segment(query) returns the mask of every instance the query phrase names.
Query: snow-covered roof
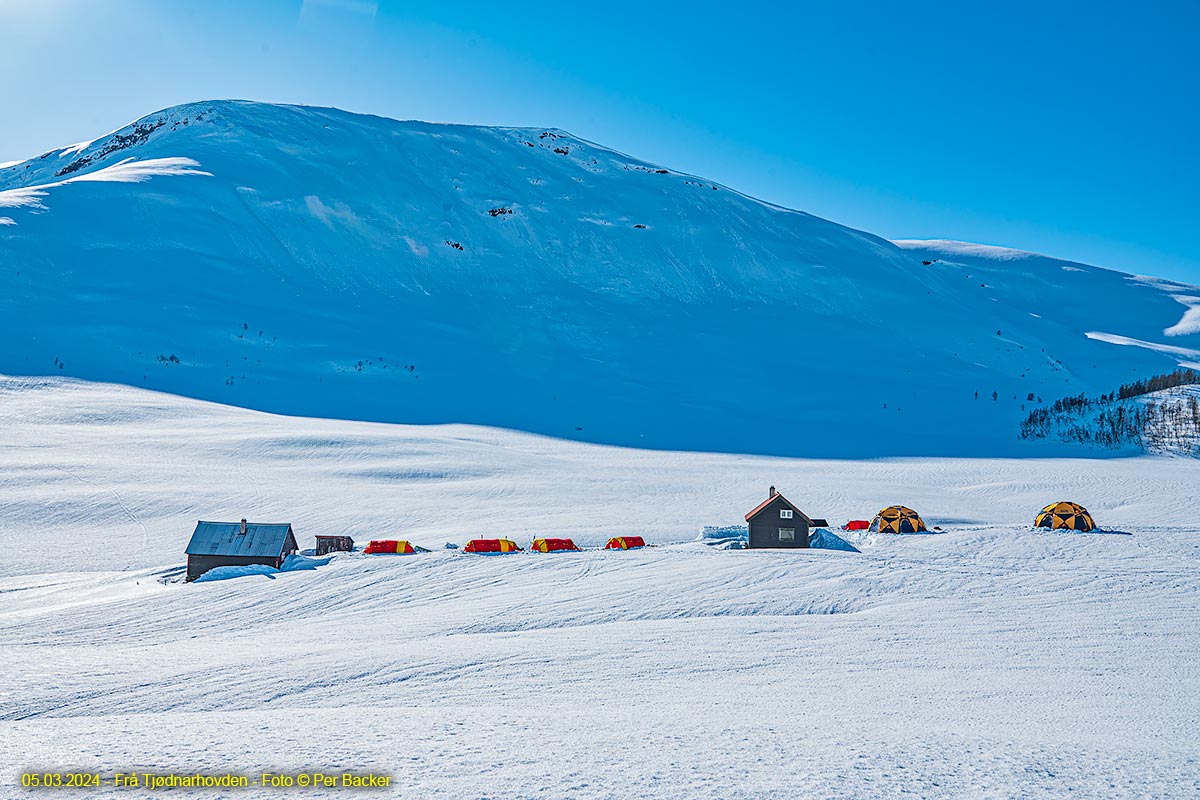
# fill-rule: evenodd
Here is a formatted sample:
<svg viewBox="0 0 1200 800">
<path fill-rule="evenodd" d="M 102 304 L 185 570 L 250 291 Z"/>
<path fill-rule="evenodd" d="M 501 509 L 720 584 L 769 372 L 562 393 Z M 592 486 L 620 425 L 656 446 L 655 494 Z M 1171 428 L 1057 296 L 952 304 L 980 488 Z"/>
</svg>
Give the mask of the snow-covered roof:
<svg viewBox="0 0 1200 800">
<path fill-rule="evenodd" d="M 258 556 L 278 556 L 287 548 L 289 537 L 294 548 L 295 541 L 290 523 L 246 523 L 246 533 L 241 533 L 241 522 L 221 522 L 199 521 L 186 550 L 187 555 Z"/>
</svg>

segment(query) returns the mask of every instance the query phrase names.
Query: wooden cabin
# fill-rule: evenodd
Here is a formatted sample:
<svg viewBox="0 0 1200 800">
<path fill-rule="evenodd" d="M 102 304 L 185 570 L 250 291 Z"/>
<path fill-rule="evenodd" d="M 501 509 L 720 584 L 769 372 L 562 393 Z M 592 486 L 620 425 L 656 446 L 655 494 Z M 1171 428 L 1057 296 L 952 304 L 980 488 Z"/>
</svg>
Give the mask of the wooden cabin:
<svg viewBox="0 0 1200 800">
<path fill-rule="evenodd" d="M 186 581 L 190 582 L 211 569 L 223 566 L 265 565 L 279 569 L 286 557 L 297 552 L 298 548 L 290 523 L 248 523 L 245 518 L 237 522 L 219 522 L 199 521 L 186 550 L 188 558 Z"/>
<path fill-rule="evenodd" d="M 808 548 L 810 528 L 814 526 L 813 520 L 779 493 L 771 485 L 768 498 L 745 516 L 749 529 L 747 548 L 751 549 L 766 548 Z"/>
</svg>

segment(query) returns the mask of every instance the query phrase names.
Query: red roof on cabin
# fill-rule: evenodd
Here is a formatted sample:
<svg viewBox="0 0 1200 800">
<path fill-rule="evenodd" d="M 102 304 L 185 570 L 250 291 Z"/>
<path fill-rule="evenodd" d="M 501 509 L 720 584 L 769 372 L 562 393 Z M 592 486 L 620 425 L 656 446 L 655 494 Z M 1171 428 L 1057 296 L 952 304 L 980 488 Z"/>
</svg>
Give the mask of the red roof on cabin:
<svg viewBox="0 0 1200 800">
<path fill-rule="evenodd" d="M 745 520 L 749 521 L 755 516 L 762 512 L 766 507 L 777 499 L 781 500 L 784 504 L 802 517 L 811 524 L 811 519 L 798 508 L 779 493 L 777 493 L 763 502 L 745 516 Z"/>
</svg>

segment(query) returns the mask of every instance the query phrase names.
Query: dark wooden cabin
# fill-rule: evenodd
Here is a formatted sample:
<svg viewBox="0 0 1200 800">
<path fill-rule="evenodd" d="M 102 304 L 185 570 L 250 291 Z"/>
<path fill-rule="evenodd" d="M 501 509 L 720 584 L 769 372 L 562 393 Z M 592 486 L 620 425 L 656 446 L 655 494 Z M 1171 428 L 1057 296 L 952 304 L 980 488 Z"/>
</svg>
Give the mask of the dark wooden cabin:
<svg viewBox="0 0 1200 800">
<path fill-rule="evenodd" d="M 186 550 L 188 560 L 186 580 L 190 582 L 211 569 L 223 566 L 266 565 L 279 569 L 286 557 L 297 552 L 298 548 L 290 523 L 249 523 L 243 518 L 239 523 L 199 521 Z"/>
<path fill-rule="evenodd" d="M 354 547 L 353 540 L 350 536 L 334 535 L 316 535 L 316 547 L 315 554 L 319 556 L 334 552 L 352 552 Z"/>
<path fill-rule="evenodd" d="M 813 520 L 785 498 L 772 485 L 767 499 L 744 517 L 749 525 L 748 548 L 808 548 L 810 529 L 813 525 Z"/>
</svg>

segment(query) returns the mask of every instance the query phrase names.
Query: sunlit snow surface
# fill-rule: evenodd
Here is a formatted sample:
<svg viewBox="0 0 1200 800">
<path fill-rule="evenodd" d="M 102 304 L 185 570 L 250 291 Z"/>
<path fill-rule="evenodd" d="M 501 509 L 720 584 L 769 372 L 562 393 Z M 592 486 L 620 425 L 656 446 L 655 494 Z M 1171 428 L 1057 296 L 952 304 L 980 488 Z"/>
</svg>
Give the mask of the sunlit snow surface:
<svg viewBox="0 0 1200 800">
<path fill-rule="evenodd" d="M 1195 797 L 1200 787 L 1195 711 L 1200 705 L 1200 525 L 1194 517 L 1200 462 L 1185 459 L 813 461 L 617 449 L 468 426 L 416 427 L 278 417 L 113 386 L 8 378 L 0 388 L 0 690 L 0 796 L 35 796 L 13 787 L 19 770 L 52 768 L 189 770 L 334 769 L 389 770 L 396 778 L 389 796 L 463 798 L 1030 798 Z M 317 569 L 181 585 L 182 553 L 197 518 L 292 521 L 303 548 L 319 533 L 410 539 L 435 551 L 402 559 L 339 553 Z M 854 538 L 863 553 L 717 550 L 694 540 L 701 526 L 737 525 L 773 483 L 807 513 L 839 523 L 895 502 L 911 505 L 941 534 Z M 642 550 L 476 558 L 441 546 L 479 536 L 565 535 L 592 549 L 614 533 L 639 533 L 658 546 Z M 1085 503 L 1109 534 L 1034 532 L 1028 526 L 1039 507 L 1059 498 Z M 278 789 L 236 795 L 280 798 Z"/>
<path fill-rule="evenodd" d="M 13 208 L 30 207 L 42 210 L 47 210 L 44 199 L 52 189 L 74 183 L 87 182 L 110 183 L 143 183 L 154 177 L 190 175 L 212 176 L 211 174 L 195 168 L 199 166 L 198 162 L 187 158 L 164 158 L 141 160 L 129 158 L 117 162 L 110 166 L 49 183 L 0 191 L 0 208 Z"/>
</svg>

